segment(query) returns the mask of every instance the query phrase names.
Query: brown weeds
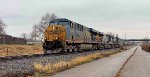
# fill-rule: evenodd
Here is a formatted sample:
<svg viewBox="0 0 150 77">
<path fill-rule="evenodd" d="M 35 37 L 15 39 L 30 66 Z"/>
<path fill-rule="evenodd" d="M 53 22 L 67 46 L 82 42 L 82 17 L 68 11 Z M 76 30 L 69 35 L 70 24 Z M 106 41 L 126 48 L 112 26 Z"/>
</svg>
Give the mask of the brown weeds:
<svg viewBox="0 0 150 77">
<path fill-rule="evenodd" d="M 147 43 L 143 43 L 141 46 L 143 50 L 146 50 L 144 51 L 150 52 L 150 43 L 146 44 Z"/>
<path fill-rule="evenodd" d="M 86 57 L 76 57 L 76 58 L 72 60 L 67 62 L 65 61 L 60 61 L 59 63 L 53 64 L 50 63 L 50 64 L 43 66 L 45 65 L 35 63 L 34 65 L 34 69 L 37 75 L 38 72 L 38 74 L 51 75 L 56 73 L 57 72 L 58 72 L 71 68 L 84 63 L 89 62 L 94 60 L 99 59 L 103 57 L 110 56 L 108 55 L 114 54 L 118 52 L 121 52 L 119 51 L 110 51 L 108 52 L 99 52 L 85 56 Z"/>
<path fill-rule="evenodd" d="M 27 55 L 40 54 L 44 53 L 43 52 L 42 47 L 42 45 L 0 45 L 0 57 L 13 56 Z"/>
</svg>

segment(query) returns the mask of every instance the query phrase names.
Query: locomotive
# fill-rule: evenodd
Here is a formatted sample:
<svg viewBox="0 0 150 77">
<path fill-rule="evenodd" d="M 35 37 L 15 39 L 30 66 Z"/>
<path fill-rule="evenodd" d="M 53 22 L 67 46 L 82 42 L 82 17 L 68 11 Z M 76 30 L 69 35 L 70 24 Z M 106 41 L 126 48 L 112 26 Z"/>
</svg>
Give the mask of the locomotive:
<svg viewBox="0 0 150 77">
<path fill-rule="evenodd" d="M 76 52 L 82 50 L 94 50 L 110 48 L 115 48 L 119 47 L 119 40 L 121 40 L 117 37 L 114 37 L 114 36 L 107 34 L 102 33 L 104 32 L 100 32 L 92 28 L 89 28 L 78 23 L 77 23 L 65 18 L 59 18 L 61 19 L 56 19 L 52 20 L 49 22 L 49 26 L 45 29 L 44 36 L 44 41 L 43 45 L 44 53 L 51 53 L 68 52 Z"/>
</svg>

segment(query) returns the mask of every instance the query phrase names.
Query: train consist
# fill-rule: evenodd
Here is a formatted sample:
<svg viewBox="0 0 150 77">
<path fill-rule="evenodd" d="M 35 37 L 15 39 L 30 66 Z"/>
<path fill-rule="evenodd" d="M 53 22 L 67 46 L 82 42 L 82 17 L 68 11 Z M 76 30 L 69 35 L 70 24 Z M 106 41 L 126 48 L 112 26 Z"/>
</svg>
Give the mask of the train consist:
<svg viewBox="0 0 150 77">
<path fill-rule="evenodd" d="M 115 36 L 114 36 L 110 34 L 106 34 L 102 32 L 100 32 L 94 29 L 90 28 L 87 27 L 72 21 L 64 18 L 60 18 L 62 19 L 56 19 L 49 22 L 49 26 L 46 29 L 44 33 L 44 35 L 45 39 L 43 44 L 43 48 L 45 51 L 45 53 L 62 52 L 76 52 L 82 50 L 94 50 L 103 49 L 114 48 L 118 48 L 122 43 L 121 39 L 119 39 L 117 35 Z"/>
<path fill-rule="evenodd" d="M 0 34 L 0 44 L 26 44 L 27 42 L 27 40 L 23 38 L 15 37 L 8 35 L 4 35 Z"/>
</svg>

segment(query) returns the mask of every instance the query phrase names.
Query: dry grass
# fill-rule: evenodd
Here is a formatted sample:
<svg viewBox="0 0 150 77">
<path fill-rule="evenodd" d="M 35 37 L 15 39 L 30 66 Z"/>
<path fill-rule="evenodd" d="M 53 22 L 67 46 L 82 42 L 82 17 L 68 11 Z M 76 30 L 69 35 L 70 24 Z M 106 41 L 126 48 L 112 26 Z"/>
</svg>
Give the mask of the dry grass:
<svg viewBox="0 0 150 77">
<path fill-rule="evenodd" d="M 56 73 L 57 72 L 58 72 L 71 68 L 84 63 L 89 62 L 94 60 L 99 59 L 103 57 L 110 56 L 108 55 L 114 54 L 118 52 L 121 52 L 119 51 L 109 51 L 107 52 L 99 52 L 92 54 L 82 57 L 77 57 L 74 59 L 70 61 L 66 62 L 67 61 L 62 61 L 58 63 L 54 64 L 52 64 L 44 65 L 35 63 L 34 65 L 35 73 L 37 73 L 33 76 L 36 77 L 40 77 L 36 75 L 41 75 L 41 74 L 46 75 L 51 75 Z"/>
<path fill-rule="evenodd" d="M 43 45 L 0 45 L 0 57 L 13 56 L 27 55 L 38 54 L 42 54 L 43 53 L 42 46 Z"/>
<path fill-rule="evenodd" d="M 143 50 L 146 50 L 144 51 L 150 52 L 150 43 L 146 44 L 147 43 L 143 43 L 141 46 Z"/>
</svg>

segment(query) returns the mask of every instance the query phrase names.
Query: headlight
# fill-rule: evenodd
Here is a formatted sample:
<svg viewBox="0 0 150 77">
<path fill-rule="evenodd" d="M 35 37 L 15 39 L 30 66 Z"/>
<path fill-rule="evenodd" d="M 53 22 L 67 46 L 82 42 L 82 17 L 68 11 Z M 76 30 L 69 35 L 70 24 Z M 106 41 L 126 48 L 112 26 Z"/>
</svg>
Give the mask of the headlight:
<svg viewBox="0 0 150 77">
<path fill-rule="evenodd" d="M 54 25 L 53 28 L 54 29 L 55 29 Z"/>
</svg>

